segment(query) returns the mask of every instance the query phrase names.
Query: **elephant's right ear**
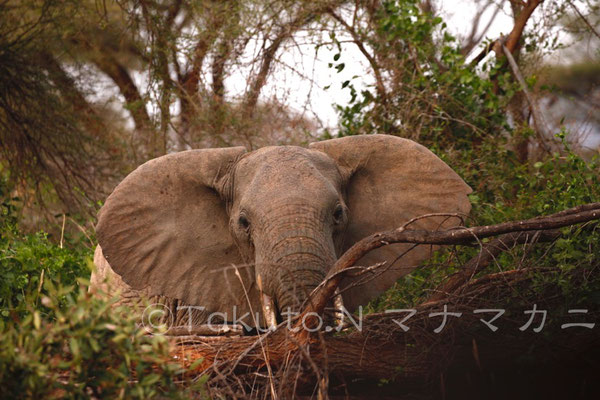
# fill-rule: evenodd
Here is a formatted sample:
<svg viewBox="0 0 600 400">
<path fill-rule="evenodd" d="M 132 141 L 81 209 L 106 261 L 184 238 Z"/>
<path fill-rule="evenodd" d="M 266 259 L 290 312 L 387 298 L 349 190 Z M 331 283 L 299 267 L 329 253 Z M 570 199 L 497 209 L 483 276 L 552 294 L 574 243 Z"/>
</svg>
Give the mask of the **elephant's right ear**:
<svg viewBox="0 0 600 400">
<path fill-rule="evenodd" d="M 229 175 L 235 163 L 246 150 L 242 147 L 231 148 L 194 150 L 167 155 L 149 161 L 136 169 L 117 186 L 100 211 L 97 227 L 97 235 L 105 257 L 113 269 L 133 288 L 149 290 L 150 295 L 163 295 L 181 300 L 190 305 L 204 306 L 209 310 L 219 310 L 222 304 L 245 304 L 244 291 L 240 283 L 226 267 L 243 262 L 229 231 L 226 204 L 223 196 L 230 184 Z M 253 274 L 241 267 L 247 289 L 251 284 L 250 280 Z"/>
<path fill-rule="evenodd" d="M 450 229 L 461 224 L 461 218 L 430 215 L 442 213 L 468 214 L 471 207 L 468 197 L 471 189 L 451 168 L 429 150 L 413 141 L 390 135 L 366 135 L 338 138 L 311 144 L 309 148 L 323 152 L 335 160 L 341 173 L 347 179 L 346 190 L 349 219 L 343 251 L 370 234 L 399 228 L 414 218 L 429 215 L 428 218 L 417 219 L 410 225 L 411 229 L 431 230 Z M 360 304 L 364 304 L 390 287 L 397 279 L 411 271 L 432 254 L 432 247 L 423 245 L 415 247 L 408 244 L 395 244 L 374 250 L 361 259 L 357 265 L 368 266 L 383 262 L 387 262 L 387 270 L 364 286 L 349 288 L 344 297 L 344 303 L 351 309 Z"/>
</svg>

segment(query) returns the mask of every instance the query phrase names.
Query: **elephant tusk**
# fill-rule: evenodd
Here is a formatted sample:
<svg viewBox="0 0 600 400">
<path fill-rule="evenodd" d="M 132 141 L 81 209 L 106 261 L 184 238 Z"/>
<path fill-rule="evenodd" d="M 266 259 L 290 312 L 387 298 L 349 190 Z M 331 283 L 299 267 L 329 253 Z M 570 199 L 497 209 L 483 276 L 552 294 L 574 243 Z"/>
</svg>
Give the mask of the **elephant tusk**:
<svg viewBox="0 0 600 400">
<path fill-rule="evenodd" d="M 335 316 L 335 320 L 338 326 L 342 326 L 344 319 L 344 305 L 342 296 L 339 292 L 339 288 L 336 288 L 335 292 L 334 301 Z"/>
<path fill-rule="evenodd" d="M 275 309 L 274 303 L 271 297 L 265 294 L 264 293 L 261 297 L 263 312 L 266 324 L 270 328 L 274 328 L 277 326 L 276 317 L 274 309 Z"/>
<path fill-rule="evenodd" d="M 263 314 L 265 321 L 266 325 L 270 328 L 275 328 L 277 325 L 275 310 L 275 306 L 273 301 L 271 297 L 263 293 L 262 280 L 261 276 L 259 274 L 257 277 L 257 283 L 260 295 L 261 302 Z"/>
</svg>

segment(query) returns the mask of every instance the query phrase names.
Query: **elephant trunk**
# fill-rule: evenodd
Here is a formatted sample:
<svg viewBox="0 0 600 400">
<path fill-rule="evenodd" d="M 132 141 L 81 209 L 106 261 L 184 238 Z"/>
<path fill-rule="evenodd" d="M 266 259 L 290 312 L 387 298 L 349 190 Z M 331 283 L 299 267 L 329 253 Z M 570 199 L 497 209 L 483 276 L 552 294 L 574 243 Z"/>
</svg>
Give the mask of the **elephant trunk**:
<svg viewBox="0 0 600 400">
<path fill-rule="evenodd" d="M 280 275 L 275 286 L 275 296 L 280 313 L 294 313 L 299 311 L 313 290 L 322 282 L 326 275 L 326 271 L 331 264 L 323 262 L 321 259 L 317 259 L 303 254 L 289 256 L 284 262 L 280 264 Z"/>
<path fill-rule="evenodd" d="M 277 238 L 269 248 L 257 248 L 257 273 L 264 293 L 263 302 L 269 298 L 273 299 L 282 319 L 286 319 L 298 313 L 310 294 L 323 280 L 327 272 L 335 261 L 335 251 L 331 235 L 327 236 L 322 229 L 295 229 L 281 232 L 274 236 Z"/>
</svg>

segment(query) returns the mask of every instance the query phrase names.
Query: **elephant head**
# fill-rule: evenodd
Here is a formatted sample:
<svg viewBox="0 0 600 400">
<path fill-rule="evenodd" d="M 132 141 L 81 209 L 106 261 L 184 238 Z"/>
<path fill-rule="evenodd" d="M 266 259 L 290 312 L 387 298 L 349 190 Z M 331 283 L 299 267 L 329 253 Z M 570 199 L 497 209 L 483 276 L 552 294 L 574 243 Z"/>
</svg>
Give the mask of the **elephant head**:
<svg viewBox="0 0 600 400">
<path fill-rule="evenodd" d="M 384 135 L 347 137 L 314 143 L 307 148 L 291 146 L 275 146 L 247 152 L 242 147 L 194 150 L 163 156 L 143 164 L 123 180 L 108 198 L 100 213 L 97 228 L 99 243 L 110 265 L 131 287 L 203 307 L 207 310 L 229 313 L 234 305 L 239 313 L 262 311 L 262 298 L 271 298 L 279 310 L 297 310 L 308 295 L 323 279 L 338 257 L 355 242 L 374 232 L 396 228 L 417 216 L 432 213 L 469 213 L 470 207 L 467 195 L 471 190 L 453 170 L 426 148 L 410 140 Z M 345 307 L 351 310 L 381 293 L 431 254 L 432 246 L 410 246 L 397 244 L 378 249 L 358 262 L 366 266 L 387 260 L 386 271 L 360 287 L 355 287 L 343 293 Z M 418 229 L 447 229 L 461 223 L 458 218 L 436 217 L 417 220 L 411 227 Z"/>
</svg>

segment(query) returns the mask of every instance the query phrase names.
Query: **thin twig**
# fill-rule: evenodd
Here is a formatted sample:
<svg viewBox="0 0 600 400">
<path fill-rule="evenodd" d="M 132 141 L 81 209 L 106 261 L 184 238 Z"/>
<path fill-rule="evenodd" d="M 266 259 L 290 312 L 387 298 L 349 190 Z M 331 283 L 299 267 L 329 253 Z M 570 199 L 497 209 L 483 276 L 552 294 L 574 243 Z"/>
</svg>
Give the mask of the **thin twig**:
<svg viewBox="0 0 600 400">
<path fill-rule="evenodd" d="M 575 5 L 569 0 L 567 0 L 568 3 L 588 27 L 591 31 L 596 37 L 600 38 L 600 34 L 596 30 L 585 17 Z"/>
<path fill-rule="evenodd" d="M 61 234 L 59 245 L 59 246 L 62 250 L 63 246 L 64 232 L 66 219 L 66 215 L 63 213 L 62 223 Z"/>
<path fill-rule="evenodd" d="M 525 243 L 533 236 L 538 242 L 543 242 L 555 240 L 561 233 L 553 230 L 551 231 L 544 231 L 524 232 L 508 233 L 501 236 L 484 245 L 478 255 L 474 257 L 470 260 L 456 273 L 447 278 L 434 292 L 427 300 L 427 302 L 439 301 L 446 297 L 486 267 L 501 253 L 508 250 L 516 244 Z"/>
<path fill-rule="evenodd" d="M 549 130 L 541 112 L 538 107 L 537 103 L 533 98 L 522 75 L 519 70 L 518 66 L 511 53 L 506 46 L 502 45 L 502 49 L 509 62 L 509 64 L 514 75 L 521 87 L 530 106 L 534 123 L 535 131 L 543 148 L 547 153 L 551 154 L 551 148 L 546 142 L 545 133 L 549 133 Z"/>
</svg>

